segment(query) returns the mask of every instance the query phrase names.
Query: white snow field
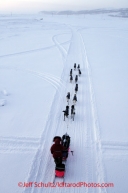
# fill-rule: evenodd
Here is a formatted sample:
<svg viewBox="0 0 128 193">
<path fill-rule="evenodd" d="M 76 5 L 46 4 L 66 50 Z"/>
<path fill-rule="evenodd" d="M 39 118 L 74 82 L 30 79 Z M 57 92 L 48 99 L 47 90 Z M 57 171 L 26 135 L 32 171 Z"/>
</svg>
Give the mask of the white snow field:
<svg viewBox="0 0 128 193">
<path fill-rule="evenodd" d="M 104 14 L 92 15 L 39 15 L 0 15 L 0 193 L 7 193 L 68 193 L 128 193 L 128 90 L 128 18 L 112 17 Z M 49 149 L 53 143 L 53 137 L 57 135 L 61 136 L 67 132 L 71 138 L 70 150 L 74 151 L 73 157 L 70 151 L 66 164 L 66 169 L 64 182 L 74 186 L 80 182 L 93 183 L 113 183 L 115 187 L 84 187 L 84 185 L 77 187 L 49 187 L 36 187 L 35 182 L 39 184 L 43 183 L 46 185 L 53 182 L 55 164 Z M 75 82 L 70 83 L 69 78 L 70 69 L 74 67 L 74 63 L 80 64 L 82 75 L 78 79 L 78 88 L 75 120 L 73 121 L 70 116 L 64 122 L 63 117 L 63 111 L 67 104 L 66 98 L 67 92 L 71 92 L 70 108 L 73 103 L 72 101 L 74 94 Z M 73 79 L 79 72 L 73 70 Z M 56 182 L 62 182 L 62 179 L 56 179 Z"/>
</svg>

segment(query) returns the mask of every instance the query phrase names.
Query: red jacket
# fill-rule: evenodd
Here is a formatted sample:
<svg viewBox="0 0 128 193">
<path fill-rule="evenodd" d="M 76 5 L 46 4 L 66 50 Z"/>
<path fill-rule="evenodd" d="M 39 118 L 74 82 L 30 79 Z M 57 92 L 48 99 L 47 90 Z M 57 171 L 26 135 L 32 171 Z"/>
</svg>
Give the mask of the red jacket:
<svg viewBox="0 0 128 193">
<path fill-rule="evenodd" d="M 60 144 L 60 140 L 58 139 L 55 140 L 55 145 L 54 143 L 51 147 L 51 153 L 52 153 L 54 158 L 61 157 L 62 157 L 62 152 L 66 149 Z"/>
</svg>

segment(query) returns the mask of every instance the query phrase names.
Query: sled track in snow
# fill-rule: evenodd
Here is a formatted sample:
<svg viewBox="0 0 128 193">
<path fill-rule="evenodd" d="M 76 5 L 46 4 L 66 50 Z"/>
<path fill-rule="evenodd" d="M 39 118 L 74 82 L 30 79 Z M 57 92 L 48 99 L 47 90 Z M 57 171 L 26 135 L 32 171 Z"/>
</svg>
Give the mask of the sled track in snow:
<svg viewBox="0 0 128 193">
<path fill-rule="evenodd" d="M 123 142 L 117 141 L 113 142 L 115 141 L 102 141 L 103 152 L 105 157 L 107 158 L 111 157 L 109 158 L 112 159 L 112 157 L 118 159 L 119 155 L 120 155 L 125 158 L 127 159 L 128 157 L 128 142 Z"/>
<path fill-rule="evenodd" d="M 128 142 L 112 141 L 102 141 L 103 150 L 104 149 L 117 149 L 120 150 L 118 149 L 123 150 L 128 150 Z"/>
<path fill-rule="evenodd" d="M 49 83 L 57 90 L 58 90 L 58 86 L 62 85 L 60 86 L 64 87 L 64 84 L 62 80 L 57 77 L 53 75 L 48 73 L 44 73 L 28 69 L 24 68 L 12 67 L 7 66 L 5 67 L 6 66 L 1 66 L 1 69 L 13 70 L 18 71 L 25 73 L 28 73 L 33 75 L 43 80 L 48 82 Z"/>
<path fill-rule="evenodd" d="M 38 147 L 39 142 L 39 138 L 34 138 L 18 137 L 0 137 L 0 152 L 3 153 L 13 153 L 11 152 L 15 153 L 19 152 L 26 153 L 34 151 L 36 151 L 36 150 Z"/>
<path fill-rule="evenodd" d="M 61 49 L 62 51 L 63 49 L 62 53 L 65 52 L 66 54 L 66 50 L 63 48 L 62 48 L 61 44 L 64 45 L 69 43 L 69 41 L 64 42 L 60 44 L 55 40 L 55 38 L 57 35 L 51 39 L 53 39 L 53 41 L 54 45 L 45 47 L 44 48 L 40 48 L 31 50 L 28 50 L 20 52 L 3 55 L 0 55 L 0 58 L 10 57 L 20 55 L 29 54 L 37 52 L 40 52 L 45 50 L 54 48 L 59 46 Z"/>
<path fill-rule="evenodd" d="M 86 113 L 86 127 L 87 131 L 86 138 L 86 155 L 87 153 L 86 160 L 86 164 L 87 164 L 86 168 L 88 176 L 88 177 L 87 181 L 90 182 L 90 181 L 97 182 L 104 182 L 105 180 L 104 172 L 104 168 L 102 156 L 102 149 L 100 141 L 100 132 L 97 115 L 93 88 L 91 80 L 91 73 L 89 64 L 88 59 L 86 53 L 85 45 L 81 33 L 80 35 L 80 31 L 79 34 L 81 40 L 82 50 L 83 66 L 85 70 L 85 78 L 84 82 L 86 87 L 86 96 L 85 94 L 86 99 L 84 105 L 85 103 Z M 103 189 L 95 189 L 94 192 L 101 192 L 106 193 L 107 191 L 105 188 Z M 92 193 L 92 189 L 89 189 L 88 192 Z"/>
<path fill-rule="evenodd" d="M 61 44 L 56 40 L 56 38 L 58 35 L 56 35 L 52 37 L 52 40 L 61 53 L 62 57 L 64 61 L 66 57 L 67 52 L 64 48 L 65 47 L 61 46 Z M 60 34 L 59 34 L 60 35 Z"/>
</svg>

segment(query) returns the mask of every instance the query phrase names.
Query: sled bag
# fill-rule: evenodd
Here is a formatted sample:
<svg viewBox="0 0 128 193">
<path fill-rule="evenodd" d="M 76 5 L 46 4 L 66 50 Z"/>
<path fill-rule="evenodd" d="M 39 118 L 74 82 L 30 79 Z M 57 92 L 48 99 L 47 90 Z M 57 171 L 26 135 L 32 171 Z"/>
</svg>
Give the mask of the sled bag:
<svg viewBox="0 0 128 193">
<path fill-rule="evenodd" d="M 64 171 L 61 171 L 55 170 L 55 176 L 58 177 L 64 177 Z"/>
</svg>

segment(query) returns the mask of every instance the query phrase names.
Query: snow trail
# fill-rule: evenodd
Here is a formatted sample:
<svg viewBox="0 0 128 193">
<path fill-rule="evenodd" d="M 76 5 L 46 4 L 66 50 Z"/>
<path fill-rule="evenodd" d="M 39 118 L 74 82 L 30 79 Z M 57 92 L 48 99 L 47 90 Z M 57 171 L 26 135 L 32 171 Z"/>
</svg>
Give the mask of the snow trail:
<svg viewBox="0 0 128 193">
<path fill-rule="evenodd" d="M 65 181 L 69 183 L 86 182 L 92 182 L 101 183 L 105 181 L 104 170 L 102 156 L 102 151 L 98 121 L 96 113 L 96 109 L 95 105 L 94 94 L 92 87 L 90 67 L 88 62 L 84 43 L 81 34 L 72 27 L 70 26 L 71 31 L 72 35 L 69 48 L 64 65 L 63 74 L 62 72 L 61 79 L 63 82 L 64 86 L 59 85 L 59 92 L 60 93 L 56 92 L 52 105 L 50 114 L 49 114 L 47 122 L 40 139 L 39 145 L 37 151 L 35 155 L 26 181 L 39 182 L 45 182 L 43 183 L 53 182 L 55 165 L 51 154 L 50 153 L 50 148 L 52 144 L 53 136 L 58 135 L 62 136 L 66 131 L 71 137 L 71 142 L 70 149 L 75 151 L 73 157 L 70 153 L 67 160 L 66 165 Z M 74 69 L 74 63 L 80 64 L 82 75 L 78 80 L 79 89 L 77 95 L 78 100 L 76 105 L 76 112 L 75 119 L 73 122 L 70 117 L 63 122 L 63 114 L 62 112 L 67 104 L 66 100 L 66 96 L 67 92 L 71 92 L 70 108 L 73 103 L 71 102 L 74 94 L 75 82 L 69 83 L 69 73 L 71 68 Z M 87 188 L 83 187 L 77 188 L 67 188 L 63 187 L 62 189 L 58 188 L 46 188 L 45 192 L 75 192 L 81 191 L 79 192 L 96 193 L 107 193 L 106 189 Z M 30 188 L 25 188 L 23 192 L 26 193 L 40 193 L 43 191 L 40 188 L 36 189 L 34 187 Z M 63 57 L 62 47 L 57 46 Z M 77 70 L 72 72 L 74 77 L 78 72 Z"/>
</svg>

